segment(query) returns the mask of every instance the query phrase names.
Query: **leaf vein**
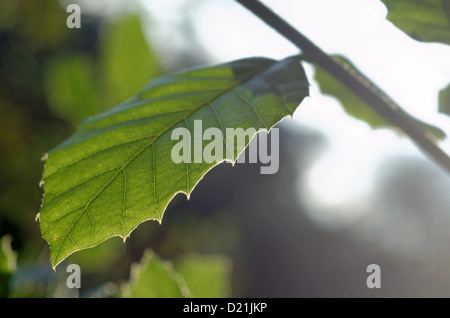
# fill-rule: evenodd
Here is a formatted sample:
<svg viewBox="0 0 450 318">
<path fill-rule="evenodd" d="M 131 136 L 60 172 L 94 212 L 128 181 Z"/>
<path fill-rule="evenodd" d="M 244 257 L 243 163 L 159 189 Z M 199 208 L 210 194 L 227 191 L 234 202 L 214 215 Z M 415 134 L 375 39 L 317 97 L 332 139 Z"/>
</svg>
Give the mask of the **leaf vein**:
<svg viewBox="0 0 450 318">
<path fill-rule="evenodd" d="M 61 193 L 60 193 L 51 199 L 51 201 L 47 202 L 46 203 L 46 204 L 50 204 L 52 202 L 56 199 L 62 196 L 75 190 L 81 186 L 107 173 L 119 168 L 120 167 L 114 167 L 92 177 L 80 183 Z"/>
<path fill-rule="evenodd" d="M 143 137 L 128 141 L 120 143 L 121 144 L 116 144 L 112 146 L 93 153 L 79 159 L 65 166 L 59 167 L 56 171 L 49 175 L 45 177 L 47 181 L 50 178 L 62 169 L 70 167 L 82 161 L 90 158 L 91 157 L 101 153 L 107 151 L 117 148 L 121 146 L 140 141 L 154 137 L 155 135 L 151 136 L 149 136 Z"/>
<path fill-rule="evenodd" d="M 234 152 L 231 152 L 231 151 L 225 139 L 225 134 L 222 122 L 217 112 L 213 106 L 212 102 L 209 102 L 210 109 L 211 109 L 215 116 L 219 124 L 220 128 L 222 132 L 222 139 L 227 151 L 228 151 L 231 157 L 231 160 L 234 160 Z"/>
<path fill-rule="evenodd" d="M 232 92 L 248 105 L 250 106 L 250 107 L 253 111 L 257 117 L 259 122 L 263 124 L 265 126 L 267 126 L 262 120 L 259 114 L 253 104 L 245 98 L 240 94 L 234 90 L 232 90 Z"/>
<path fill-rule="evenodd" d="M 188 160 L 186 162 L 186 174 L 187 190 L 187 194 L 189 195 L 190 188 L 189 173 L 189 160 L 192 158 L 188 158 Z M 187 121 L 185 120 L 187 119 L 183 119 L 187 129 L 189 130 L 189 126 Z M 190 156 L 190 152 L 189 150 L 189 154 Z"/>
</svg>

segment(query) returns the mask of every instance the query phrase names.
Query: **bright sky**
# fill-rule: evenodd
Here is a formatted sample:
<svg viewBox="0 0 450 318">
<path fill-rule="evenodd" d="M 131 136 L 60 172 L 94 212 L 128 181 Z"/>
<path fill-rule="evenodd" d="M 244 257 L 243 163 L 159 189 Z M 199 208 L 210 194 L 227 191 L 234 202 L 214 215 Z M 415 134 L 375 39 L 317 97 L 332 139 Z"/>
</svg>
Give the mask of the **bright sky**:
<svg viewBox="0 0 450 318">
<path fill-rule="evenodd" d="M 314 0 L 263 0 L 266 4 L 328 53 L 338 53 L 346 56 L 362 71 L 412 114 L 422 119 L 438 125 L 450 136 L 450 118 L 436 113 L 438 91 L 450 82 L 450 46 L 418 42 L 411 39 L 385 19 L 387 10 L 380 0 Z M 398 136 L 396 132 L 386 129 L 372 131 L 369 126 L 346 115 L 337 101 L 330 97 L 321 95 L 313 79 L 314 67 L 305 65 L 311 84 L 311 97 L 304 101 L 294 114 L 294 120 L 300 124 L 320 131 L 329 138 L 329 147 L 324 155 L 311 168 L 307 182 L 309 191 L 305 197 L 314 199 L 324 207 L 337 207 L 345 205 L 358 205 L 365 201 L 369 195 L 377 164 L 387 157 L 397 154 L 417 155 L 424 157 L 409 140 Z M 217 63 L 245 57 L 260 56 L 279 58 L 298 53 L 297 49 L 286 40 L 238 4 L 231 0 L 198 1 L 198 7 L 192 11 L 185 11 L 186 0 L 166 0 L 162 1 L 143 1 L 150 10 L 151 18 L 163 27 L 154 36 L 160 39 L 170 38 L 173 46 L 184 45 L 181 33 L 173 30 L 182 28 L 184 14 L 192 14 L 193 30 L 197 33 L 201 43 Z M 359 209 L 350 209 L 338 218 L 353 218 Z M 450 142 L 446 141 L 442 146 L 450 154 Z M 331 216 L 317 214 L 313 217 L 326 219 Z"/>
</svg>

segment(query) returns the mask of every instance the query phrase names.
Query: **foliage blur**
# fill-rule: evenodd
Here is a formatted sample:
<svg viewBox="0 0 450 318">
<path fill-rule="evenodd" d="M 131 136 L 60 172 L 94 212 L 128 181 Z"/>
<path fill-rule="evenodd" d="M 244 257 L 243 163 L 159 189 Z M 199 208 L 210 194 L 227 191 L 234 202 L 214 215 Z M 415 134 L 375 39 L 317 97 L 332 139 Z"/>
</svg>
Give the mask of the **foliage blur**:
<svg viewBox="0 0 450 318">
<path fill-rule="evenodd" d="M 210 172 L 197 187 L 189 201 L 179 194 L 169 206 L 161 225 L 151 221 L 140 225 L 126 242 L 113 238 L 94 248 L 75 253 L 57 267 L 56 273 L 51 270 L 48 246 L 42 238 L 35 217 L 39 209 L 42 191 L 39 187 L 43 166 L 40 157 L 72 133 L 83 118 L 101 112 L 130 97 L 152 78 L 184 67 L 208 63 L 207 54 L 193 42 L 190 52 L 179 51 L 173 67 L 168 67 L 164 57 L 147 39 L 142 16 L 126 11 L 111 17 L 82 13 L 82 29 L 68 29 L 65 25 L 67 14 L 64 7 L 54 0 L 1 0 L 0 6 L 0 235 L 3 244 L 0 253 L 0 297 L 117 297 L 123 294 L 142 296 L 166 296 L 147 283 L 140 284 L 136 275 L 129 284 L 132 264 L 144 259 L 140 272 L 151 276 L 156 270 L 174 272 L 183 277 L 192 294 L 202 297 L 248 296 L 255 297 L 348 296 L 450 296 L 450 285 L 448 236 L 446 228 L 450 225 L 448 192 L 449 178 L 436 168 L 416 159 L 404 158 L 386 163 L 371 201 L 359 209 L 367 210 L 365 216 L 348 226 L 325 227 L 308 218 L 307 207 L 300 199 L 298 183 L 305 179 L 309 167 L 327 145 L 322 136 L 288 122 L 281 125 L 280 170 L 276 175 L 260 175 L 256 165 L 221 165 Z M 372 263 L 380 264 L 383 274 L 382 290 L 367 290 L 365 268 Z M 79 293 L 67 289 L 65 268 L 74 262 L 82 268 L 82 287 Z M 155 270 L 145 272 L 151 265 Z"/>
<path fill-rule="evenodd" d="M 132 96 L 150 79 L 163 73 L 155 54 L 148 46 L 142 30 L 139 15 L 127 14 L 110 19 L 98 16 L 83 15 L 83 26 L 79 30 L 66 28 L 67 12 L 57 1 L 19 1 L 7 0 L 0 3 L 0 49 L 1 53 L 0 94 L 0 145 L 2 150 L 0 173 L 1 180 L 0 191 L 0 233 L 13 235 L 13 249 L 19 251 L 19 269 L 11 281 L 9 295 L 21 297 L 30 296 L 48 296 L 57 291 L 57 274 L 50 272 L 47 248 L 41 238 L 35 216 L 38 211 L 42 190 L 38 187 L 42 172 L 41 156 L 68 136 L 85 117 L 98 113 Z M 98 250 L 90 264 L 98 269 L 109 265 L 121 253 L 113 252 L 102 257 Z M 8 295 L 3 288 L 0 295 Z"/>
</svg>

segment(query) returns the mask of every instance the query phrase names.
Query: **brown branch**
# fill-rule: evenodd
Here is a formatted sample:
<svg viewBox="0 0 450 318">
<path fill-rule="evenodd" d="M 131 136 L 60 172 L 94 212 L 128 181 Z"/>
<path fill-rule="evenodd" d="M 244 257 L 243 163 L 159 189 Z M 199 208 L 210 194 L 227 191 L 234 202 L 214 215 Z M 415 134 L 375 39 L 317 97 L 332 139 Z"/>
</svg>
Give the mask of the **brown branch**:
<svg viewBox="0 0 450 318">
<path fill-rule="evenodd" d="M 421 149 L 450 173 L 450 157 L 436 143 L 432 137 L 422 130 L 401 107 L 371 81 L 362 74 L 356 71 L 346 68 L 338 61 L 332 58 L 324 52 L 306 37 L 294 28 L 263 4 L 257 0 L 236 0 L 258 17 L 277 31 L 301 50 L 304 59 L 320 66 L 332 75 L 356 95 L 369 105 L 383 117 L 394 125 L 398 127 L 416 143 Z"/>
</svg>

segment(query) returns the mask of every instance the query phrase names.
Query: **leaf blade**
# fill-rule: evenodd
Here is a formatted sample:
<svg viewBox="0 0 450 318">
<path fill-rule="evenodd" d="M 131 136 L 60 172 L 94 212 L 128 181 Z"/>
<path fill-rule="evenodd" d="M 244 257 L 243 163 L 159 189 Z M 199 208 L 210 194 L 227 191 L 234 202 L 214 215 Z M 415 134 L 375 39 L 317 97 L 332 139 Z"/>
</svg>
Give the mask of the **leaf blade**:
<svg viewBox="0 0 450 318">
<path fill-rule="evenodd" d="M 446 44 L 450 44 L 450 3 L 445 0 L 382 0 L 388 9 L 388 14 L 387 19 L 394 23 L 398 27 L 416 40 L 427 42 L 441 42 Z"/>
<path fill-rule="evenodd" d="M 134 98 L 102 114 L 86 119 L 74 135 L 48 153 L 43 178 L 45 193 L 40 214 L 40 224 L 43 237 L 50 244 L 52 266 L 55 266 L 74 251 L 94 246 L 113 236 L 119 236 L 125 239 L 139 223 L 152 219 L 160 221 L 167 205 L 178 192 L 189 194 L 207 171 L 218 163 L 197 163 L 175 164 L 171 159 L 171 150 L 175 142 L 171 138 L 171 132 L 177 127 L 187 127 L 193 137 L 195 120 L 201 119 L 204 129 L 211 127 L 236 127 L 262 129 L 269 129 L 283 118 L 292 114 L 299 104 L 308 93 L 308 82 L 297 56 L 278 62 L 263 58 L 252 58 L 200 69 L 189 70 L 152 81 Z M 244 148 L 235 143 L 232 157 L 223 158 L 233 162 Z"/>
</svg>

